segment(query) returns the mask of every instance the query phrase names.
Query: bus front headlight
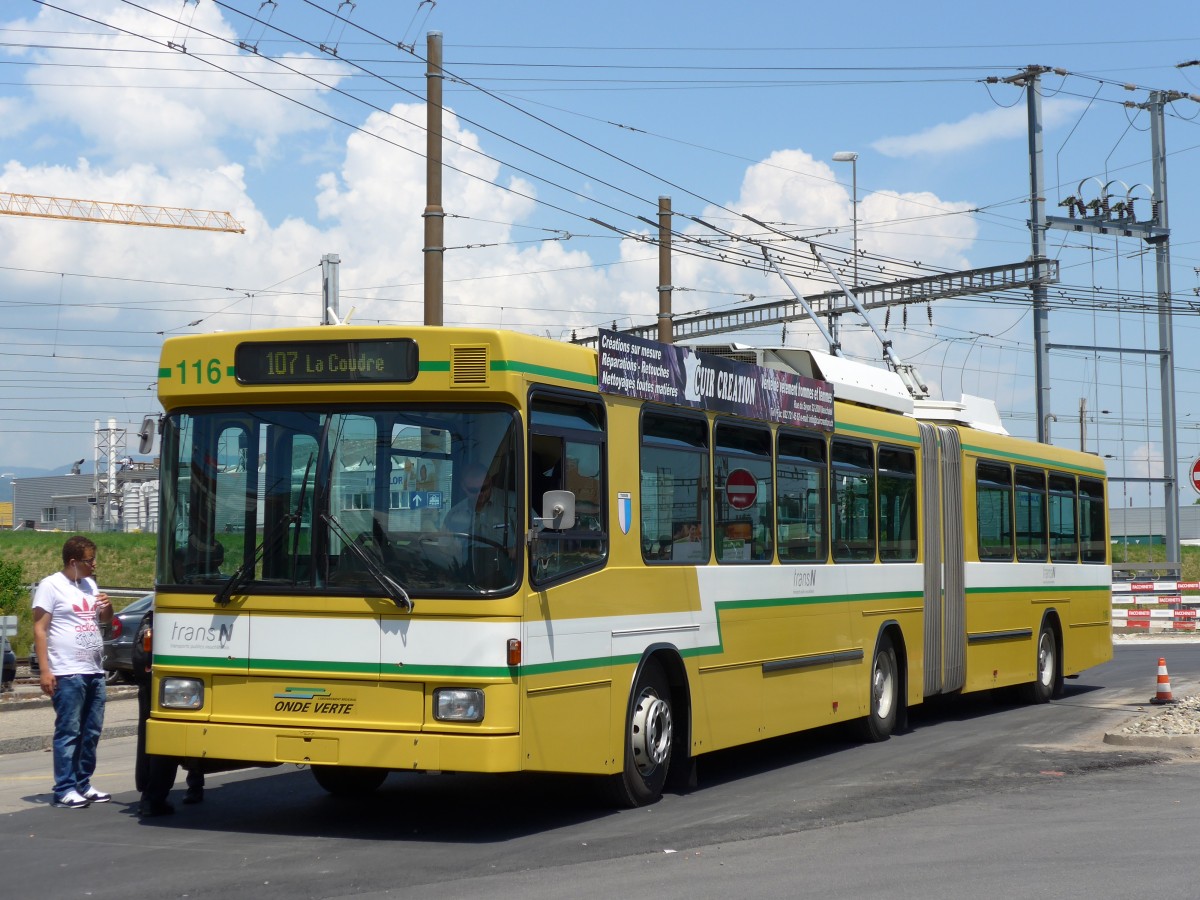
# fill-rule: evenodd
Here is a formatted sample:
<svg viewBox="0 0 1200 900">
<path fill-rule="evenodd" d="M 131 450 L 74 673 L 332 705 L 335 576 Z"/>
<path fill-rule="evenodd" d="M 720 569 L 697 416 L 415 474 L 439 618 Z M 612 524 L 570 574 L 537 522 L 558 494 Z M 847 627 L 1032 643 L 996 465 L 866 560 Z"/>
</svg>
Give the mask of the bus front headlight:
<svg viewBox="0 0 1200 900">
<path fill-rule="evenodd" d="M 439 688 L 434 691 L 434 718 L 440 721 L 467 722 L 481 722 L 484 717 L 484 692 L 480 689 L 452 688 Z"/>
<path fill-rule="evenodd" d="M 173 677 L 164 677 L 160 683 L 160 707 L 171 709 L 201 709 L 204 704 L 204 684 L 201 679 Z"/>
</svg>

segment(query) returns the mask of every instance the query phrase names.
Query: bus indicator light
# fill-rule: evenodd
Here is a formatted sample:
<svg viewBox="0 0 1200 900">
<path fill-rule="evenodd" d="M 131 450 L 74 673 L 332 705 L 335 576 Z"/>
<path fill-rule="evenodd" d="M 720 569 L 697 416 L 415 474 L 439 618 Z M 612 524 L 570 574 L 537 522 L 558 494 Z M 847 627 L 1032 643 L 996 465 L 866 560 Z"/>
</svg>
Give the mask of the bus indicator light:
<svg viewBox="0 0 1200 900">
<path fill-rule="evenodd" d="M 512 666 L 519 666 L 521 662 L 521 641 L 518 639 L 509 639 L 507 643 L 507 665 Z"/>
</svg>

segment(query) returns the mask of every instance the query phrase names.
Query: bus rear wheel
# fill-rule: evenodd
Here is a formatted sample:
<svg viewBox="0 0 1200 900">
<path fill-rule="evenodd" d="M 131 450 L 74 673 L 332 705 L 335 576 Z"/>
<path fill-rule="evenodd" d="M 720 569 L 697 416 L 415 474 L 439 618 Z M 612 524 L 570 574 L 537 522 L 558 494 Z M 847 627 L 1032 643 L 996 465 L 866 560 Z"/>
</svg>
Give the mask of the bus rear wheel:
<svg viewBox="0 0 1200 900">
<path fill-rule="evenodd" d="M 1050 624 L 1044 622 L 1039 633 L 1034 681 L 1021 686 L 1021 699 L 1030 704 L 1043 704 L 1061 692 L 1062 680 L 1057 645 L 1054 631 Z"/>
<path fill-rule="evenodd" d="M 643 668 L 636 685 L 625 731 L 623 771 L 609 779 L 610 796 L 615 805 L 632 808 L 657 802 L 661 797 L 670 766 L 674 741 L 674 718 L 670 688 L 661 666 L 651 659 Z"/>
<path fill-rule="evenodd" d="M 353 797 L 364 796 L 374 792 L 388 776 L 388 770 L 375 768 L 319 765 L 313 765 L 311 769 L 317 783 L 330 794 L 342 797 Z"/>
<path fill-rule="evenodd" d="M 897 722 L 900 697 L 899 670 L 895 651 L 891 638 L 884 634 L 880 639 L 876 648 L 871 668 L 869 691 L 869 712 L 860 722 L 858 730 L 861 739 L 872 742 L 881 742 L 887 740 L 894 730 Z"/>
</svg>

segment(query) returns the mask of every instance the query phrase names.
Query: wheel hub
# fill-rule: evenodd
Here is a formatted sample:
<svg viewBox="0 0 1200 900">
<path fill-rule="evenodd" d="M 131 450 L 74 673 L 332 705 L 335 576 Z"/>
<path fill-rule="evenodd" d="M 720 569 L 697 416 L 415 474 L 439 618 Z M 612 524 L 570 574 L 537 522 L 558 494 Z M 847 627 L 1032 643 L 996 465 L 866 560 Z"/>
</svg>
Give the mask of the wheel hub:
<svg viewBox="0 0 1200 900">
<path fill-rule="evenodd" d="M 1053 678 L 1054 662 L 1054 649 L 1050 637 L 1044 634 L 1039 645 L 1039 657 L 1038 661 L 1039 677 L 1043 685 L 1049 686 Z"/>
<path fill-rule="evenodd" d="M 890 714 L 894 698 L 894 686 L 890 671 L 884 665 L 877 663 L 873 674 L 872 687 L 875 700 L 875 708 L 879 718 L 886 718 Z"/>
<path fill-rule="evenodd" d="M 631 743 L 635 764 L 640 772 L 644 775 L 652 772 L 669 758 L 673 729 L 670 705 L 659 697 L 656 692 L 649 690 L 640 696 L 632 717 L 631 728 Z"/>
</svg>

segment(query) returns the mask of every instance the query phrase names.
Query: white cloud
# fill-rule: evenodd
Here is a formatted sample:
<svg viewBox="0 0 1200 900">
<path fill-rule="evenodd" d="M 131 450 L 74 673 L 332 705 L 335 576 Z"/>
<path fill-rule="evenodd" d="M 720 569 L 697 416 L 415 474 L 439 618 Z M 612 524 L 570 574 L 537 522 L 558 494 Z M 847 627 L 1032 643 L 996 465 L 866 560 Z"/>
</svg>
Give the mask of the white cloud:
<svg viewBox="0 0 1200 900">
<path fill-rule="evenodd" d="M 170 20 L 179 14 L 179 4 L 163 1 L 146 4 L 166 18 L 108 0 L 84 3 L 85 14 L 113 28 L 114 34 L 81 22 L 79 18 L 44 7 L 29 28 L 66 32 L 89 27 L 87 58 L 108 65 L 78 66 L 82 54 L 71 41 L 66 48 L 43 48 L 25 52 L 31 100 L 16 110 L 24 122 L 65 123 L 78 131 L 89 153 L 121 166 L 152 157 L 165 168 L 218 165 L 226 160 L 221 140 L 245 140 L 261 161 L 275 154 L 282 136 L 323 127 L 325 123 L 310 111 L 283 98 L 289 96 L 320 109 L 328 86 L 335 86 L 350 71 L 344 64 L 306 54 L 283 57 L 284 66 L 250 53 L 235 53 L 238 35 L 215 4 L 198 4 L 185 28 Z M 167 42 L 188 48 L 186 53 L 168 49 Z"/>
<path fill-rule="evenodd" d="M 788 232 L 819 235 L 818 242 L 851 248 L 853 211 L 851 193 L 841 181 L 844 175 L 801 149 L 775 151 L 769 158 L 748 168 L 738 197 L 725 206 Z M 970 264 L 966 255 L 978 231 L 972 218 L 955 214 L 971 207 L 968 203 L 944 201 L 931 193 L 902 193 L 876 190 L 859 198 L 859 247 L 864 256 L 916 260 L 928 265 L 964 268 Z M 707 289 L 763 294 L 787 294 L 787 289 L 777 277 L 681 256 L 675 266 L 677 284 L 692 279 Z M 761 235 L 763 230 L 747 220 L 731 220 L 727 211 L 708 207 L 700 217 L 737 233 Z M 864 262 L 860 273 L 863 281 L 883 281 L 902 276 Z M 807 293 L 828 290 L 828 280 L 823 271 L 818 280 L 797 279 L 797 287 Z M 686 231 L 700 238 L 713 238 L 713 233 L 693 224 Z M 846 259 L 829 254 L 830 262 Z"/>
<path fill-rule="evenodd" d="M 885 137 L 872 143 L 873 149 L 886 156 L 907 158 L 916 156 L 956 154 L 995 141 L 1022 138 L 1027 134 L 1027 111 L 1024 102 L 1010 107 L 993 109 L 983 113 L 974 113 L 956 122 L 939 124 L 911 135 Z M 1080 111 L 1084 105 L 1081 101 L 1066 99 L 1046 101 L 1043 105 L 1043 127 L 1052 128 Z"/>
</svg>

